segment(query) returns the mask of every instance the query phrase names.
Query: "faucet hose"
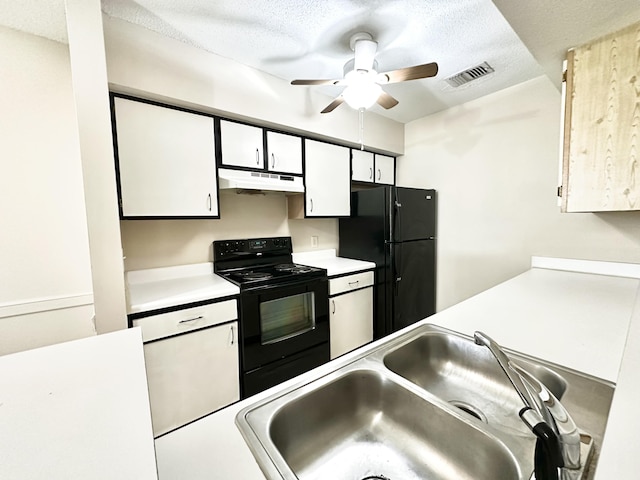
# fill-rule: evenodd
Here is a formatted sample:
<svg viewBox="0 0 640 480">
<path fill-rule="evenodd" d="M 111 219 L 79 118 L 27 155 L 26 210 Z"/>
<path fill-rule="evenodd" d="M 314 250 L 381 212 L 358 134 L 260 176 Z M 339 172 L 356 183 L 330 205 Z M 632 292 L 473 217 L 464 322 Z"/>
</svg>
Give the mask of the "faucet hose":
<svg viewBox="0 0 640 480">
<path fill-rule="evenodd" d="M 557 436 L 547 423 L 542 422 L 533 427 L 533 432 L 537 438 L 534 456 L 534 470 L 536 480 L 559 480 L 558 469 L 564 466 L 561 451 Z"/>
</svg>

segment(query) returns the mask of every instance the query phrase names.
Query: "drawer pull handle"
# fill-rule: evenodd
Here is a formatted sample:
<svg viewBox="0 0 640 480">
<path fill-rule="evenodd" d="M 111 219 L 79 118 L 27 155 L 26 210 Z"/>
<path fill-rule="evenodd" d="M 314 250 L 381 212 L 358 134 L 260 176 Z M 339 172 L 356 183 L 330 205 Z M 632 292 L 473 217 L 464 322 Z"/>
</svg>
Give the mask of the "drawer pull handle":
<svg viewBox="0 0 640 480">
<path fill-rule="evenodd" d="M 232 325 L 230 328 L 229 343 L 229 345 L 232 346 L 235 344 L 235 333 L 234 328 Z"/>
<path fill-rule="evenodd" d="M 201 315 L 199 316 L 187 319 L 180 320 L 178 323 L 181 324 L 187 323 L 199 320 L 205 318 Z"/>
<path fill-rule="evenodd" d="M 336 309 L 335 300 L 332 300 L 332 305 L 333 309 L 332 310 L 332 314 L 335 314 Z"/>
<path fill-rule="evenodd" d="M 355 280 L 357 281 L 351 281 L 347 283 L 351 286 L 360 284 L 359 283 L 359 280 Z"/>
<path fill-rule="evenodd" d="M 256 164 L 259 165 L 260 161 L 259 149 L 257 147 L 256 149 Z"/>
</svg>

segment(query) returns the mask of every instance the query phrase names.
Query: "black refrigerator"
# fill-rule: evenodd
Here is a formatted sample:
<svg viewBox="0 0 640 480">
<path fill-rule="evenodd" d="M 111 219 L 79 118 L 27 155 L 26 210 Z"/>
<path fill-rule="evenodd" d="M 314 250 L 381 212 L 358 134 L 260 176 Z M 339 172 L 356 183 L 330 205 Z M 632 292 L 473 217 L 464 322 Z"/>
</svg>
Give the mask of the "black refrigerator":
<svg viewBox="0 0 640 480">
<path fill-rule="evenodd" d="M 370 261 L 376 263 L 374 297 L 374 338 L 378 339 L 435 313 L 436 231 L 436 190 L 384 186 L 351 192 L 351 217 L 339 219 L 339 256 Z"/>
</svg>

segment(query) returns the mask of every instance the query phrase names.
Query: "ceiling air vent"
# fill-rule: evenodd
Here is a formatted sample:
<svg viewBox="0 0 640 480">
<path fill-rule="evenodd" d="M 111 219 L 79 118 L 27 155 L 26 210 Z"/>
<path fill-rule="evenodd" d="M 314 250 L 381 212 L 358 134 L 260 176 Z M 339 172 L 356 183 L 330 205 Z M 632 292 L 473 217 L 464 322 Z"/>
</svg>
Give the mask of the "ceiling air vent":
<svg viewBox="0 0 640 480">
<path fill-rule="evenodd" d="M 454 87 L 459 87 L 470 82 L 486 75 L 495 71 L 486 61 L 484 63 L 466 70 L 450 77 L 445 80 L 450 85 Z"/>
</svg>

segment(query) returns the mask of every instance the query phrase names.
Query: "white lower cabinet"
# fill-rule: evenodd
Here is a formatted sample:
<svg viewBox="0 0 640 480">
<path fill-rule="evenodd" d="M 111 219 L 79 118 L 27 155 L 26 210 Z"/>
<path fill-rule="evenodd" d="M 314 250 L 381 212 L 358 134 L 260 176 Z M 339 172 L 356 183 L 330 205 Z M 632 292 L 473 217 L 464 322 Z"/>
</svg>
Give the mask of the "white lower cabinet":
<svg viewBox="0 0 640 480">
<path fill-rule="evenodd" d="M 329 308 L 330 312 L 330 354 L 332 359 L 349 352 L 373 340 L 373 272 L 366 272 L 358 274 L 329 280 L 330 288 Z"/>
<path fill-rule="evenodd" d="M 224 324 L 191 331 L 150 341 L 144 344 L 144 350 L 154 438 L 210 413 L 229 404 L 239 400 L 239 375 L 238 324 L 236 320 Z M 165 321 L 167 315 L 175 317 L 176 311 L 168 314 L 144 318 L 143 328 L 156 320 Z M 207 306 L 213 309 L 227 309 L 226 302 Z M 179 312 L 188 312 L 185 316 L 186 324 L 191 323 L 189 309 Z M 185 323 L 175 320 L 177 329 L 184 327 Z M 193 321 L 202 321 L 197 314 Z"/>
</svg>

